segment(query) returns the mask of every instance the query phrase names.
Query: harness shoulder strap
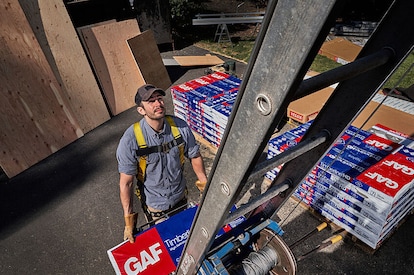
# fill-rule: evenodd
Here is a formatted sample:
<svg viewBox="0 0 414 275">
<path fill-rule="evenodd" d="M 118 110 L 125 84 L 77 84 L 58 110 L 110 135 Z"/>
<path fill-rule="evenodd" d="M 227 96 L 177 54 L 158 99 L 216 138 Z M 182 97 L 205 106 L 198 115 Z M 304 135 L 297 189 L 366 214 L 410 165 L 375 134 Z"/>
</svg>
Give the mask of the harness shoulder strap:
<svg viewBox="0 0 414 275">
<path fill-rule="evenodd" d="M 174 138 L 176 138 L 182 135 L 180 133 L 177 126 L 176 125 L 172 116 L 166 116 L 165 118 L 169 125 L 170 125 Z"/>
<path fill-rule="evenodd" d="M 144 190 L 144 186 L 145 174 L 146 166 L 147 154 L 140 154 L 139 157 L 137 171 L 137 185 L 135 189 L 135 194 L 141 203 L 141 206 L 145 215 L 147 222 L 149 222 L 153 220 L 151 215 L 148 211 L 148 207 L 146 201 Z M 133 127 L 134 132 L 137 142 L 139 149 L 142 150 L 148 149 L 141 127 L 139 122 L 136 122 Z"/>
<path fill-rule="evenodd" d="M 165 117 L 171 128 L 171 130 L 175 140 L 179 140 L 181 138 L 181 134 L 177 126 L 176 125 L 172 116 L 167 116 Z M 177 144 L 177 145 L 179 149 L 180 157 L 180 161 L 181 165 L 183 165 L 185 161 L 184 150 L 184 142 L 181 142 L 181 144 Z"/>
<path fill-rule="evenodd" d="M 147 145 L 139 122 L 136 122 L 133 127 L 134 127 L 134 132 L 137 142 L 139 149 L 143 149 L 147 148 Z M 147 155 L 140 155 L 139 158 L 139 162 L 137 174 L 137 180 L 142 183 L 144 182 L 144 178 L 146 167 L 146 161 Z"/>
</svg>

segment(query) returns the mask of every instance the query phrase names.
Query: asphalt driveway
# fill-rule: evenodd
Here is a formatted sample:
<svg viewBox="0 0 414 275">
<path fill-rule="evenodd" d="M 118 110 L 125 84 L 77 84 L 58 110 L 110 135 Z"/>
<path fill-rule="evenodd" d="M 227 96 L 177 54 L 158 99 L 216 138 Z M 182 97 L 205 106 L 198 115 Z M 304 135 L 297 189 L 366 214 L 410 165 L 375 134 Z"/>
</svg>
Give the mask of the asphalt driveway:
<svg viewBox="0 0 414 275">
<path fill-rule="evenodd" d="M 117 165 L 115 157 L 115 152 L 119 139 L 126 128 L 140 118 L 133 108 L 115 117 L 53 155 L 10 180 L 2 179 L 0 183 L 0 274 L 115 274 L 105 251 L 122 242 L 124 222 L 119 198 Z M 414 274 L 414 220 L 411 216 L 376 253 L 370 254 L 351 240 L 347 239 L 298 263 L 299 274 Z M 290 243 L 311 230 L 321 222 L 317 218 L 301 206 L 297 206 L 293 200 L 289 200 L 274 219 L 284 221 L 282 226 L 285 231 L 286 242 Z M 176 68 L 168 68 L 174 85 L 204 75 L 206 68 Z M 311 249 L 328 237 L 332 235 L 332 231 L 328 229 L 313 237 L 293 251 L 298 256 Z M 181 51 L 163 53 L 163 57 L 167 58 L 173 55 L 203 55 L 208 52 L 192 46 Z M 207 152 L 209 148 L 204 148 L 208 167 L 213 162 L 214 154 Z M 247 65 L 237 62 L 236 73 L 241 76 Z M 187 162 L 186 173 L 190 183 L 195 179 Z M 197 200 L 197 194 L 194 186 L 189 186 L 191 199 Z M 171 97 L 167 103 L 172 114 Z"/>
</svg>

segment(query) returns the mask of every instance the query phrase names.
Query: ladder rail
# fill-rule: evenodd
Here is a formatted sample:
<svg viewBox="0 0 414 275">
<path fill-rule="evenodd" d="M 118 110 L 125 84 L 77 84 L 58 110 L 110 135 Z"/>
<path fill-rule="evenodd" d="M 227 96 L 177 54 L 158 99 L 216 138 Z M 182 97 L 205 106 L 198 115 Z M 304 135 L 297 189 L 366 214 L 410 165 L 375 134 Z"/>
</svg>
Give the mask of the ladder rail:
<svg viewBox="0 0 414 275">
<path fill-rule="evenodd" d="M 329 131 L 333 142 L 323 144 L 305 153 L 299 158 L 294 159 L 285 164 L 279 173 L 277 178 L 272 182 L 271 186 L 281 184 L 287 180 L 294 183 L 291 188 L 287 193 L 291 194 L 299 183 L 303 180 L 310 171 L 319 161 L 330 147 L 334 141 L 336 141 L 384 84 L 401 63 L 414 49 L 414 28 L 405 28 L 401 30 L 398 28 L 411 20 L 405 11 L 414 7 L 414 3 L 410 1 L 395 1 L 359 55 L 357 59 L 376 54 L 385 51 L 389 51 L 386 55 L 390 57 L 384 65 L 376 67 L 357 76 L 339 83 L 339 84 L 301 140 L 301 142 L 305 142 L 310 138 L 323 131 Z M 280 199 L 273 198 L 257 209 L 252 213 L 263 215 L 269 218 L 284 204 L 277 203 Z"/>
<path fill-rule="evenodd" d="M 310 2 L 285 0 L 279 0 L 277 5 L 273 2 L 266 14 L 265 20 L 245 76 L 240 87 L 239 94 L 227 126 L 225 134 L 210 175 L 206 190 L 194 221 L 177 270 L 177 274 L 195 274 L 211 245 L 218 230 L 228 216 L 229 211 L 242 188 L 241 184 L 247 180 L 275 128 L 284 116 L 288 104 L 294 97 L 305 74 L 328 32 L 330 24 L 341 1 Z M 269 218 L 281 207 L 292 192 L 359 113 L 413 48 L 414 28 L 398 28 L 411 20 L 406 11 L 414 9 L 414 2 L 407 0 L 395 1 L 357 58 L 370 56 L 382 51 L 388 52 L 384 64 L 340 83 L 304 136 L 301 143 L 324 132 L 331 134 L 325 142 L 284 164 L 278 175 L 271 185 L 273 189 L 288 183 L 289 187 L 283 196 L 278 195 L 255 209 L 250 217 L 261 216 L 260 220 Z M 298 41 L 293 41 L 292 36 L 303 38 Z"/>
<path fill-rule="evenodd" d="M 240 183 L 245 181 L 252 170 L 276 127 L 283 118 L 287 107 L 300 83 L 326 37 L 335 18 L 332 11 L 336 11 L 338 7 L 337 1 L 333 0 L 319 1 L 301 1 L 282 0 L 270 2 L 266 12 L 264 22 L 249 64 L 226 128 L 226 131 L 211 171 L 209 181 L 193 224 L 177 270 L 177 274 L 195 274 L 212 243 L 216 234 L 223 223 L 242 188 Z M 239 142 L 247 139 L 247 133 L 249 142 Z M 331 23 L 325 25 L 326 20 Z"/>
</svg>

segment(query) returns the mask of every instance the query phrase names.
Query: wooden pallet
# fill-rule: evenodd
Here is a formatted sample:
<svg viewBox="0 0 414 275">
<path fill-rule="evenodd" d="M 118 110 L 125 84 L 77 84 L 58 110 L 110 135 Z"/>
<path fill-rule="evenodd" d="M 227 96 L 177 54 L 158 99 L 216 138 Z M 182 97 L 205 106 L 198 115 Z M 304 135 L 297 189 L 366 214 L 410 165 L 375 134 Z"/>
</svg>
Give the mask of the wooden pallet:
<svg viewBox="0 0 414 275">
<path fill-rule="evenodd" d="M 377 252 L 382 245 L 396 232 L 398 228 L 402 225 L 408 220 L 410 216 L 414 214 L 414 209 L 409 212 L 394 228 L 393 230 L 389 232 L 387 236 L 375 249 L 369 246 L 362 241 L 351 233 L 347 231 L 340 226 L 332 222 L 327 218 L 322 215 L 314 209 L 297 198 L 293 196 L 290 197 L 302 207 L 307 210 L 318 220 L 322 222 L 327 222 L 331 228 L 334 232 L 338 232 L 342 230 L 346 231 L 346 234 L 344 236 L 344 242 L 352 243 L 363 251 L 367 253 L 372 255 Z"/>
<path fill-rule="evenodd" d="M 216 154 L 218 149 L 219 148 L 213 145 L 202 137 L 201 135 L 193 131 L 193 133 L 196 139 L 200 144 L 201 145 L 207 147 L 211 153 Z"/>
</svg>

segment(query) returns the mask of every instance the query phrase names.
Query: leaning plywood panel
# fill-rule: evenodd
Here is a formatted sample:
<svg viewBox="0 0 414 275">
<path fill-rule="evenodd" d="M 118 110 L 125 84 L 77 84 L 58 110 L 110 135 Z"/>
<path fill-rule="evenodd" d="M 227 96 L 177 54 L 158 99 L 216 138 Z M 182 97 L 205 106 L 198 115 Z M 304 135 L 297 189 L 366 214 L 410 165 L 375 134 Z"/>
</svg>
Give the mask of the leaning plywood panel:
<svg viewBox="0 0 414 275">
<path fill-rule="evenodd" d="M 140 33 L 137 21 L 134 19 L 117 22 L 109 22 L 106 24 L 101 24 L 83 27 L 78 30 L 83 36 L 82 40 L 85 44 L 92 63 L 102 88 L 107 103 L 113 115 L 116 115 L 134 106 L 134 98 L 137 88 L 145 83 L 143 78 L 128 47 L 127 40 L 136 36 Z"/>
<path fill-rule="evenodd" d="M 83 131 L 79 126 L 60 87 L 20 6 L 18 0 L 9 0 L 0 9 L 0 55 L 2 60 L 0 64 L 0 89 L 1 93 L 0 108 L 0 150 L 1 154 L 0 165 L 8 177 L 12 177 L 65 146 L 83 135 Z"/>
<path fill-rule="evenodd" d="M 106 105 L 83 49 L 63 2 L 60 0 L 36 0 L 34 1 L 20 1 L 22 7 L 38 41 L 56 77 L 59 82 L 73 112 L 83 132 L 87 132 L 95 128 L 110 118 Z"/>
<path fill-rule="evenodd" d="M 81 43 L 85 49 L 85 52 L 87 56 L 90 61 L 94 71 L 96 71 L 96 70 L 93 66 L 92 57 L 89 52 L 87 43 L 86 42 L 83 33 L 84 35 L 84 29 L 88 29 L 94 26 L 104 25 L 107 24 L 111 23 L 115 23 L 117 21 L 114 19 L 110 19 L 112 20 L 104 21 L 90 25 L 83 26 L 76 29 L 78 36 L 81 42 Z M 91 43 L 94 41 L 90 42 L 88 43 L 90 43 L 89 47 L 92 47 Z M 85 32 L 86 34 L 86 31 Z"/>
<path fill-rule="evenodd" d="M 202 56 L 173 56 L 173 57 L 177 62 L 179 65 L 183 66 L 187 66 L 214 65 L 218 65 L 224 63 L 224 61 L 218 57 L 207 54 L 208 55 Z"/>
<path fill-rule="evenodd" d="M 146 83 L 150 83 L 155 85 L 165 90 L 171 86 L 171 81 L 167 71 L 164 65 L 157 45 L 152 31 L 148 30 L 131 39 L 127 41 L 134 57 L 138 67 Z"/>
</svg>

